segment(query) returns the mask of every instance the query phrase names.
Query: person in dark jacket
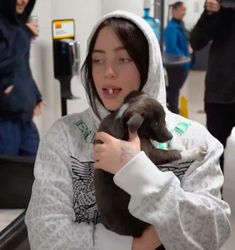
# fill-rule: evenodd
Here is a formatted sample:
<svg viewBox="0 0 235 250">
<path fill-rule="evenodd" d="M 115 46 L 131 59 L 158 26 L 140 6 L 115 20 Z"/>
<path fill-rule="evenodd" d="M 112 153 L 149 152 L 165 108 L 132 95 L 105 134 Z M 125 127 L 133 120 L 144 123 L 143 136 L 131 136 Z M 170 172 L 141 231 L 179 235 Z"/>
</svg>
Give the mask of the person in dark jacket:
<svg viewBox="0 0 235 250">
<path fill-rule="evenodd" d="M 184 25 L 183 19 L 186 13 L 186 7 L 183 2 L 179 1 L 170 5 L 172 12 L 172 19 L 168 23 L 164 31 L 164 51 L 166 54 L 170 54 L 179 56 L 190 57 L 189 44 L 187 35 L 188 35 Z M 180 90 L 182 87 L 188 75 L 189 70 L 190 66 L 190 62 L 180 65 L 169 66 L 165 65 L 166 70 L 168 78 L 167 95 L 167 101 L 169 110 L 175 113 L 179 113 L 179 109 L 178 107 Z"/>
<path fill-rule="evenodd" d="M 42 98 L 33 78 L 30 67 L 29 62 L 30 43 L 33 36 L 33 32 L 26 24 L 35 3 L 35 0 L 0 0 L 0 154 L 7 155 L 15 155 L 34 156 L 37 151 L 39 140 L 39 135 L 36 127 L 32 120 L 34 113 L 39 113 Z"/>
<path fill-rule="evenodd" d="M 235 109 L 235 9 L 222 7 L 219 1 L 215 0 L 206 0 L 205 9 L 191 33 L 190 41 L 191 45 L 194 50 L 200 50 L 210 42 L 211 42 L 210 52 L 209 50 L 208 68 L 205 81 L 205 95 L 204 93 L 205 110 L 207 119 L 206 124 L 211 134 L 217 138 L 225 147 L 227 138 L 230 134 L 232 129 L 235 125 L 235 117 L 234 113 Z M 221 158 L 221 166 L 223 170 L 223 155 Z"/>
</svg>

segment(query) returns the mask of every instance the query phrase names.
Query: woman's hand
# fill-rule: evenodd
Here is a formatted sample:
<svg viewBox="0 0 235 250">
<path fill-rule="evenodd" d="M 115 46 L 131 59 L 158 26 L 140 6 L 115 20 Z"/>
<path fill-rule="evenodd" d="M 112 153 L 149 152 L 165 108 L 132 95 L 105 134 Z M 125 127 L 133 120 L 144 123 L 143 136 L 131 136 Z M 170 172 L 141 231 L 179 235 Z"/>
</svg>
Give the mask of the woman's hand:
<svg viewBox="0 0 235 250">
<path fill-rule="evenodd" d="M 153 250 L 160 246 L 161 244 L 161 242 L 153 226 L 149 226 L 144 232 L 141 237 L 137 238 L 134 238 L 132 246 L 132 250 Z"/>
<path fill-rule="evenodd" d="M 208 12 L 210 14 L 214 13 L 219 11 L 221 6 L 220 7 L 220 3 L 219 0 L 206 0 L 205 4 L 205 8 Z"/>
<path fill-rule="evenodd" d="M 39 35 L 39 27 L 38 23 L 31 21 L 30 21 L 26 23 L 26 25 L 32 32 L 35 37 Z"/>
<path fill-rule="evenodd" d="M 15 86 L 11 85 L 7 87 L 4 91 L 4 95 L 10 95 L 14 87 Z"/>
<path fill-rule="evenodd" d="M 140 141 L 137 133 L 129 133 L 129 141 L 124 141 L 116 138 L 104 132 L 97 132 L 95 140 L 103 142 L 102 144 L 95 144 L 94 149 L 95 167 L 102 169 L 110 173 L 115 174 L 131 159 L 140 152 Z"/>
<path fill-rule="evenodd" d="M 42 113 L 42 106 L 46 104 L 42 101 L 38 102 L 40 103 L 37 103 L 33 111 L 33 116 L 40 116 Z"/>
</svg>

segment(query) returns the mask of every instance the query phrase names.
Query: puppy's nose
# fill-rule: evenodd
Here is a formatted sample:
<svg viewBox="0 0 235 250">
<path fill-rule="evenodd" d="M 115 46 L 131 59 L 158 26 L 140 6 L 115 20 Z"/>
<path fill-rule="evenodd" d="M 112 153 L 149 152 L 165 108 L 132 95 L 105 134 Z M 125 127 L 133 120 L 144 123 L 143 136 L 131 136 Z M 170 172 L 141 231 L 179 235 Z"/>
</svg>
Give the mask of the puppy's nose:
<svg viewBox="0 0 235 250">
<path fill-rule="evenodd" d="M 172 135 L 169 130 L 165 127 L 162 127 L 160 131 L 159 131 L 160 133 L 158 135 L 158 141 L 161 142 L 165 142 L 171 140 L 173 136 Z"/>
<path fill-rule="evenodd" d="M 171 140 L 173 136 L 172 135 L 168 130 L 166 136 L 166 141 L 167 141 Z"/>
</svg>

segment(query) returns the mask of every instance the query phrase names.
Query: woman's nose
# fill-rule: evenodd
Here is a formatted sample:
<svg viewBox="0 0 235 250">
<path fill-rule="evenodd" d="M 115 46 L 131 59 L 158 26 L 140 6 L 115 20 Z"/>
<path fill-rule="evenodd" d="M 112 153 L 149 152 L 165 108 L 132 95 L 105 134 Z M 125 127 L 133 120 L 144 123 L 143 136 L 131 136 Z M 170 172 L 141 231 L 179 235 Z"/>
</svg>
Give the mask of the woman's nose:
<svg viewBox="0 0 235 250">
<path fill-rule="evenodd" d="M 105 70 L 105 77 L 108 78 L 113 78 L 117 76 L 117 73 L 113 64 L 111 63 L 110 63 L 106 65 Z"/>
</svg>

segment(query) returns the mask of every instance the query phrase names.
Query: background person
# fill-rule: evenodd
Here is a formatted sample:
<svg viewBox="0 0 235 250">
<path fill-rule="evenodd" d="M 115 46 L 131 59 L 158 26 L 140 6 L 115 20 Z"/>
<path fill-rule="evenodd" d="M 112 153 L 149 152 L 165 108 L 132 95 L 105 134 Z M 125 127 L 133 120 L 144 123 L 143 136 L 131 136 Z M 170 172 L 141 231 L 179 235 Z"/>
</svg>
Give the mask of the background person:
<svg viewBox="0 0 235 250">
<path fill-rule="evenodd" d="M 235 9 L 222 7 L 219 1 L 215 0 L 205 0 L 205 9 L 191 33 L 190 42 L 194 50 L 200 50 L 210 42 L 212 42 L 209 53 L 208 66 L 205 81 L 205 89 L 204 98 L 206 117 L 206 125 L 211 134 L 217 138 L 222 143 L 225 148 L 226 144 L 226 141 L 231 132 L 232 129 L 235 125 L 235 118 L 234 114 L 235 106 L 235 71 L 234 73 L 235 62 Z M 221 166 L 223 170 L 223 157 L 221 157 Z"/>
<path fill-rule="evenodd" d="M 171 13 L 172 17 L 165 28 L 163 37 L 164 41 L 164 52 L 168 54 L 189 57 L 190 55 L 190 46 L 188 40 L 188 33 L 184 26 L 183 19 L 186 13 L 186 7 L 184 3 L 179 0 L 171 5 Z M 179 107 L 178 109 L 180 90 L 187 78 L 190 67 L 190 63 L 186 63 L 181 65 L 175 65 L 165 66 L 167 73 L 168 78 L 167 95 L 167 102 L 169 110 L 175 113 L 179 114 Z"/>
<path fill-rule="evenodd" d="M 41 112 L 41 102 L 42 98 L 33 78 L 32 75 L 29 62 L 30 44 L 32 37 L 38 34 L 38 31 L 25 25 L 30 14 L 35 4 L 35 0 L 1 0 L 0 3 L 0 154 L 5 155 L 14 155 L 35 156 L 37 151 L 39 140 L 39 135 L 36 127 L 32 119 L 33 115 L 39 115 Z"/>
<path fill-rule="evenodd" d="M 93 30 L 89 40 L 88 54 L 82 68 L 83 80 L 89 99 L 91 107 L 81 113 L 68 115 L 58 120 L 40 142 L 35 168 L 35 176 L 30 203 L 26 215 L 26 221 L 31 249 L 77 249 L 81 250 L 89 249 L 116 250 L 152 250 L 163 244 L 166 249 L 206 249 L 214 250 L 219 249 L 230 235 L 230 226 L 228 218 L 230 211 L 228 204 L 220 198 L 220 191 L 223 181 L 223 177 L 219 164 L 219 158 L 222 152 L 222 145 L 208 133 L 204 126 L 169 112 L 166 107 L 164 76 L 160 51 L 156 36 L 149 25 L 139 16 L 123 11 L 118 11 L 108 14 L 101 19 Z M 125 97 L 133 90 L 141 89 L 162 103 L 165 109 L 168 129 L 173 132 L 174 137 L 171 142 L 173 148 L 189 149 L 199 145 L 206 145 L 208 149 L 206 156 L 191 162 L 169 166 L 155 166 L 144 153 L 140 151 L 139 139 L 137 134 L 130 134 L 129 141 L 119 140 L 105 133 L 96 133 L 102 117 L 122 106 Z M 114 181 L 121 188 L 131 195 L 129 207 L 130 213 L 139 219 L 147 222 L 153 225 L 146 229 L 141 237 L 122 236 L 108 230 L 101 224 L 95 198 L 94 173 L 94 167 L 102 168 L 115 174 Z M 104 143 L 99 147 L 93 146 L 94 138 L 101 139 Z M 187 125 L 187 129 L 183 132 L 181 124 Z"/>
</svg>

